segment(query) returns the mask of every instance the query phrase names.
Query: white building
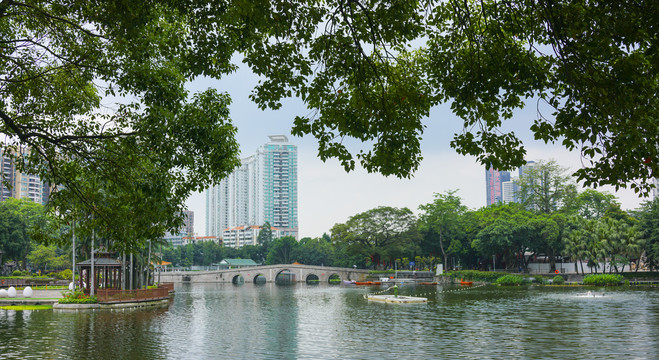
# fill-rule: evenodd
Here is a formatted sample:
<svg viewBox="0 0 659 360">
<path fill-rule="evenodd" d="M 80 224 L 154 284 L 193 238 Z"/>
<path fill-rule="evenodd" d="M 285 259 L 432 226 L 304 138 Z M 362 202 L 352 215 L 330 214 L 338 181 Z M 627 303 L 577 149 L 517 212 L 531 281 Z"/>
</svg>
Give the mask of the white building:
<svg viewBox="0 0 659 360">
<path fill-rule="evenodd" d="M 13 150 L 3 149 L 0 152 L 0 175 L 2 178 L 0 184 L 0 201 L 3 201 L 11 197 L 16 199 L 27 198 L 36 203 L 45 205 L 48 201 L 51 189 L 48 183 L 41 180 L 41 178 L 37 175 L 22 173 L 15 165 L 15 161 L 22 161 L 22 157 L 27 157 L 30 151 L 24 149 L 20 155 L 13 152 Z"/>
<path fill-rule="evenodd" d="M 517 202 L 517 194 L 516 194 L 518 190 L 517 179 L 513 178 L 512 180 L 508 181 L 502 182 L 502 201 L 505 205 L 505 203 L 510 203 Z"/>
<path fill-rule="evenodd" d="M 251 225 L 253 226 L 239 226 L 225 229 L 222 234 L 222 239 L 224 246 L 239 248 L 245 245 L 257 245 L 257 240 L 262 226 Z M 271 226 L 272 238 L 278 238 L 284 236 L 282 230 L 272 227 Z"/>
<path fill-rule="evenodd" d="M 298 239 L 297 190 L 297 146 L 288 142 L 287 136 L 281 135 L 269 136 L 270 141 L 258 148 L 255 154 L 243 159 L 241 166 L 216 186 L 206 190 L 206 235 L 222 237 L 225 229 L 239 227 L 261 226 L 266 222 L 281 231 L 281 236 L 291 235 Z M 235 247 L 241 247 L 238 242 Z M 230 246 L 225 240 L 225 245 Z"/>
</svg>

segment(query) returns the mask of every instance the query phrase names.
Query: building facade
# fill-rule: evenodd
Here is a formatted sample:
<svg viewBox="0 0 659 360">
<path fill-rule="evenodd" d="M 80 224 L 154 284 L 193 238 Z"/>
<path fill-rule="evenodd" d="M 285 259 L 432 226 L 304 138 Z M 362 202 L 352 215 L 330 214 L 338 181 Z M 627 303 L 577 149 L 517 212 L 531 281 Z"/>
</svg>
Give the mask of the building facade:
<svg viewBox="0 0 659 360">
<path fill-rule="evenodd" d="M 222 234 L 222 240 L 224 246 L 239 248 L 246 245 L 257 245 L 257 240 L 262 226 L 251 225 L 253 226 L 239 226 L 225 229 Z M 272 227 L 271 226 L 272 238 L 278 238 L 284 236 L 282 230 Z"/>
<path fill-rule="evenodd" d="M 528 176 L 528 170 L 539 164 L 534 161 L 527 161 L 526 165 L 523 166 L 518 169 L 518 177 L 512 176 L 510 172 L 506 171 L 500 171 L 491 168 L 486 170 L 486 180 L 487 206 L 500 203 L 521 203 L 519 180 L 522 176 Z"/>
<path fill-rule="evenodd" d="M 193 236 L 195 235 L 194 226 L 194 211 L 186 210 L 184 212 L 183 210 L 184 218 L 184 225 L 185 229 L 184 231 L 187 236 Z"/>
<path fill-rule="evenodd" d="M 36 203 L 45 205 L 50 195 L 50 185 L 46 182 L 42 181 L 40 177 L 36 175 L 21 173 L 15 165 L 16 160 L 7 154 L 5 149 L 0 150 L 0 168 L 2 179 L 0 186 L 0 202 L 10 198 L 17 198 L 15 199 L 27 198 Z M 25 153 L 23 155 L 27 156 L 29 154 Z"/>
<path fill-rule="evenodd" d="M 227 228 L 261 226 L 267 222 L 281 232 L 281 236 L 291 235 L 298 239 L 297 188 L 297 146 L 289 142 L 287 137 L 283 135 L 268 136 L 270 141 L 258 148 L 255 154 L 243 159 L 240 167 L 217 185 L 206 191 L 206 235 L 222 237 Z M 240 242 L 236 242 L 234 247 L 241 247 Z"/>
<path fill-rule="evenodd" d="M 500 171 L 491 167 L 486 170 L 486 205 L 488 206 L 504 202 L 503 193 L 503 183 L 511 181 L 510 172 L 506 171 Z"/>
</svg>

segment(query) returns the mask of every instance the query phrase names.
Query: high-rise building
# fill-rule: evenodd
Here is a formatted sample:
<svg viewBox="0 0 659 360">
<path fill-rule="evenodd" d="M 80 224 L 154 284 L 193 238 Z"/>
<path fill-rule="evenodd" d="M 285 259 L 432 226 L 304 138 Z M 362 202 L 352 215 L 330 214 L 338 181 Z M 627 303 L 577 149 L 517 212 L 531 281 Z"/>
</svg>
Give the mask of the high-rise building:
<svg viewBox="0 0 659 360">
<path fill-rule="evenodd" d="M 184 216 L 184 220 L 185 234 L 188 236 L 195 236 L 194 227 L 194 211 L 186 210 L 184 211 L 183 212 Z"/>
<path fill-rule="evenodd" d="M 522 166 L 518 170 L 519 177 L 512 177 L 509 171 L 501 171 L 491 168 L 486 170 L 486 174 L 487 206 L 499 203 L 518 203 L 522 201 L 518 179 L 524 176 L 528 176 L 528 170 L 538 164 L 534 161 L 527 161 L 526 165 Z"/>
<path fill-rule="evenodd" d="M 489 206 L 493 204 L 497 204 L 504 201 L 503 196 L 503 183 L 510 181 L 510 172 L 506 171 L 500 171 L 491 167 L 486 170 L 486 205 Z"/>
<path fill-rule="evenodd" d="M 518 190 L 518 184 L 515 178 L 511 179 L 513 180 L 502 182 L 502 203 L 511 203 L 518 202 L 518 198 L 517 194 Z"/>
<path fill-rule="evenodd" d="M 0 169 L 1 173 L 0 194 L 0 201 L 3 201 L 11 197 L 16 199 L 27 198 L 31 199 L 33 202 L 46 205 L 50 194 L 50 185 L 46 182 L 42 181 L 39 176 L 20 172 L 15 165 L 15 160 L 6 153 L 7 149 L 0 149 Z M 28 154 L 22 154 L 27 156 Z"/>
<path fill-rule="evenodd" d="M 297 190 L 297 147 L 289 142 L 287 137 L 283 135 L 272 135 L 269 142 L 259 147 L 254 155 L 244 158 L 240 167 L 217 185 L 206 191 L 206 232 L 208 236 L 222 237 L 225 229 L 243 226 L 261 226 L 266 222 L 281 231 L 282 236 L 292 235 L 297 239 L 298 235 Z"/>
</svg>

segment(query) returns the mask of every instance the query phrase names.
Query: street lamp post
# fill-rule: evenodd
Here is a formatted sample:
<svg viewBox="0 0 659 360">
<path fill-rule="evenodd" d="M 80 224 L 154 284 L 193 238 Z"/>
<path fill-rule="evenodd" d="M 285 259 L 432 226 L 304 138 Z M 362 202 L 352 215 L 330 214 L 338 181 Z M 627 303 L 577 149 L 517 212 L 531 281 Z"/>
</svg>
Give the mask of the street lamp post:
<svg viewBox="0 0 659 360">
<path fill-rule="evenodd" d="M 73 262 L 72 269 L 72 285 L 73 283 L 72 289 L 75 293 L 76 286 L 75 281 L 75 268 L 76 264 L 75 257 L 75 221 L 72 221 L 72 249 L 73 247 L 72 254 L 73 252 L 72 259 L 72 264 Z"/>
<path fill-rule="evenodd" d="M 496 269 L 496 255 L 493 255 L 493 270 L 495 273 Z"/>
<path fill-rule="evenodd" d="M 90 285 L 90 296 L 94 296 L 95 294 L 95 280 L 94 253 L 95 231 L 94 227 L 93 229 L 92 227 L 92 233 L 91 254 L 91 264 Z"/>
</svg>

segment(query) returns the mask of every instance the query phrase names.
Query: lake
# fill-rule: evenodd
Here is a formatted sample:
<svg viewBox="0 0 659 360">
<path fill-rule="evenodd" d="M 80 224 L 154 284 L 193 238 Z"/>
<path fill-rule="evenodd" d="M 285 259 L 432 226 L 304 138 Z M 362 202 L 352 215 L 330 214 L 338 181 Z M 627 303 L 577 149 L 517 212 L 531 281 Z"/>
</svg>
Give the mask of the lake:
<svg viewBox="0 0 659 360">
<path fill-rule="evenodd" d="M 176 294 L 167 308 L 88 312 L 30 311 L 0 310 L 0 359 L 164 359 L 428 359 L 432 358 L 499 359 L 659 359 L 659 288 L 591 288 L 591 297 L 585 288 L 531 286 L 514 288 L 486 286 L 461 290 L 455 287 L 402 285 L 400 295 L 421 295 L 429 298 L 429 303 L 421 305 L 397 305 L 368 302 L 363 295 L 385 289 L 380 287 L 314 286 L 307 285 L 281 286 L 269 283 L 264 285 L 200 284 L 176 284 Z"/>
</svg>

